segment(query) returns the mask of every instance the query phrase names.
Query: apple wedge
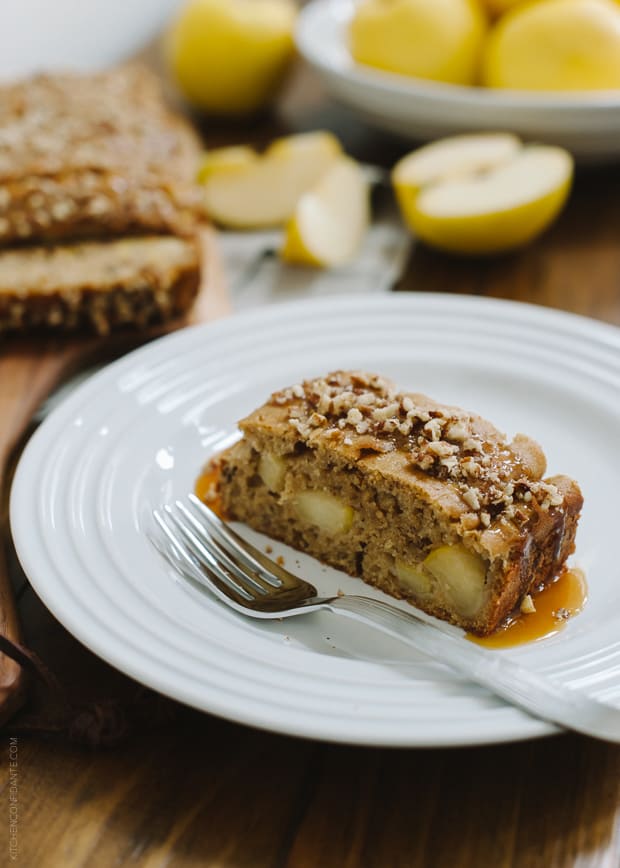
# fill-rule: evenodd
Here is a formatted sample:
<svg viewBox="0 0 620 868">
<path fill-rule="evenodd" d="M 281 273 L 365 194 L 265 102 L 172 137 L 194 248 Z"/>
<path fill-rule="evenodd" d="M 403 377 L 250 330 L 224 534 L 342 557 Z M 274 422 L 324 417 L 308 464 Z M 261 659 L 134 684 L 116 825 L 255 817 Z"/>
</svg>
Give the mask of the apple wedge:
<svg viewBox="0 0 620 868">
<path fill-rule="evenodd" d="M 198 183 L 205 184 L 209 178 L 223 172 L 246 167 L 260 158 L 257 152 L 249 146 L 241 145 L 214 149 L 206 151 L 202 158 L 197 176 Z"/>
<path fill-rule="evenodd" d="M 283 260 L 291 263 L 323 267 L 335 267 L 345 264 L 353 258 L 359 248 L 370 221 L 369 182 L 361 166 L 349 157 L 341 156 L 330 168 L 314 189 L 302 196 L 287 227 L 286 236 L 280 254 Z"/>
<path fill-rule="evenodd" d="M 430 245 L 450 252 L 473 255 L 493 254 L 517 248 L 527 243 L 547 228 L 563 207 L 571 187 L 573 172 L 573 160 L 569 153 L 558 147 L 523 145 L 511 135 L 490 134 L 477 136 L 463 136 L 426 146 L 401 160 L 394 169 L 392 179 L 404 220 L 415 234 Z"/>
<path fill-rule="evenodd" d="M 271 452 L 265 451 L 260 456 L 258 468 L 258 472 L 263 482 L 271 492 L 278 492 L 282 490 L 286 472 L 286 460 L 282 457 Z"/>
<path fill-rule="evenodd" d="M 321 531 L 333 535 L 344 533 L 351 528 L 355 515 L 353 508 L 336 496 L 328 492 L 307 490 L 299 493 L 295 500 L 295 506 L 297 513 L 302 520 L 318 527 Z"/>
<path fill-rule="evenodd" d="M 211 218 L 225 227 L 252 229 L 284 225 L 294 212 L 298 201 L 305 192 L 315 186 L 343 151 L 334 135 L 324 132 L 314 132 L 277 140 L 262 154 L 253 159 L 248 154 L 235 165 L 225 164 L 208 173 L 204 184 L 205 204 Z"/>
<path fill-rule="evenodd" d="M 466 548 L 461 543 L 441 546 L 430 553 L 423 562 L 423 567 L 440 583 L 443 593 L 456 609 L 464 615 L 473 615 L 479 610 L 484 600 L 486 571 L 487 567 L 482 557 Z"/>
</svg>

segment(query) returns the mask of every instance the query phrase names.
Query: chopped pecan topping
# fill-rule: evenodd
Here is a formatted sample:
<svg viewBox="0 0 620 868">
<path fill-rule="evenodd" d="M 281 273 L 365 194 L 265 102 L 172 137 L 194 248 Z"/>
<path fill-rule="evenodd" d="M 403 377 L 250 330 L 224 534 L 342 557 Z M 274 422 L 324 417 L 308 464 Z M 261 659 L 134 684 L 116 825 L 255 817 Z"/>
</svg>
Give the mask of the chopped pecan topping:
<svg viewBox="0 0 620 868">
<path fill-rule="evenodd" d="M 521 462 L 519 449 L 514 452 L 502 441 L 488 442 L 481 437 L 471 416 L 463 411 L 432 409 L 417 404 L 411 395 L 398 394 L 391 383 L 376 375 L 338 371 L 327 376 L 298 384 L 272 395 L 273 404 L 290 406 L 289 422 L 305 440 L 320 428 L 323 436 L 340 437 L 345 445 L 377 452 L 386 452 L 397 448 L 408 453 L 413 468 L 455 484 L 468 510 L 462 520 L 468 529 L 487 527 L 499 516 L 512 521 L 524 521 L 533 507 L 546 511 L 563 503 L 563 497 L 554 485 L 532 477 L 527 466 Z"/>
</svg>

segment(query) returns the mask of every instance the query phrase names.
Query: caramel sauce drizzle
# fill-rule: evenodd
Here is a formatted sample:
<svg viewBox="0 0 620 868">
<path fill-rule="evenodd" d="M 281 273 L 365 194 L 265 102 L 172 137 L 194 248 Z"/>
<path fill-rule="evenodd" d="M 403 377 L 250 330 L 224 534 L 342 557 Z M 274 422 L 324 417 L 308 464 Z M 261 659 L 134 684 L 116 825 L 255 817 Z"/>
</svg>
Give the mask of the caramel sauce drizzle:
<svg viewBox="0 0 620 868">
<path fill-rule="evenodd" d="M 493 633 L 485 637 L 479 637 L 472 634 L 467 635 L 468 640 L 487 648 L 498 649 L 513 647 L 541 640 L 552 636 L 563 630 L 568 621 L 582 610 L 587 600 L 587 584 L 583 571 L 576 568 L 565 568 L 553 582 L 531 593 L 536 611 L 530 614 L 524 614 L 518 611 L 514 613 Z"/>
<path fill-rule="evenodd" d="M 219 486 L 220 469 L 217 461 L 211 460 L 206 466 L 196 481 L 194 491 L 195 495 L 202 501 L 207 504 L 212 511 L 225 521 L 227 517 L 223 508 Z"/>
</svg>

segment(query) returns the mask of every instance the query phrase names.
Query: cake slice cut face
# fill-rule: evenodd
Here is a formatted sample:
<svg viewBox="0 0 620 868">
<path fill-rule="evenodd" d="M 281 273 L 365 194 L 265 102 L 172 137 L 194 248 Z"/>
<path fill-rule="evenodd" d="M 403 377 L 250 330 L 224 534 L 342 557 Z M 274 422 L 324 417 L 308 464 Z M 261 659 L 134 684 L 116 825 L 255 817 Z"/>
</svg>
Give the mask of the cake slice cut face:
<svg viewBox="0 0 620 868">
<path fill-rule="evenodd" d="M 437 403 L 424 395 L 398 392 L 392 383 L 379 376 L 355 371 L 339 371 L 275 392 L 268 401 L 239 424 L 244 436 L 221 456 L 219 485 L 222 505 L 228 515 L 414 605 L 427 612 L 483 636 L 493 631 L 530 590 L 554 579 L 574 549 L 575 532 L 583 500 L 578 484 L 566 476 L 545 477 L 546 459 L 538 443 L 518 433 L 510 443 L 492 424 L 471 412 Z"/>
</svg>

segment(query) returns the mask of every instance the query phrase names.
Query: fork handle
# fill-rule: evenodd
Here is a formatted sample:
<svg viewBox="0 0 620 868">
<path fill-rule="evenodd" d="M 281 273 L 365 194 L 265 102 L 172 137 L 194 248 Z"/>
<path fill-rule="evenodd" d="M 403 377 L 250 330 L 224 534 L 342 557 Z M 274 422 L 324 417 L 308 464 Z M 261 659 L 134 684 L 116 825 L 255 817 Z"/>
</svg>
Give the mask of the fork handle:
<svg viewBox="0 0 620 868">
<path fill-rule="evenodd" d="M 584 693 L 561 685 L 545 676 L 526 669 L 501 654 L 481 648 L 416 617 L 379 601 L 359 596 L 347 595 L 328 601 L 323 605 L 331 611 L 375 628 L 415 648 L 435 660 L 448 666 L 534 716 L 572 730 L 610 742 L 620 743 L 620 710 L 588 696 Z"/>
</svg>

